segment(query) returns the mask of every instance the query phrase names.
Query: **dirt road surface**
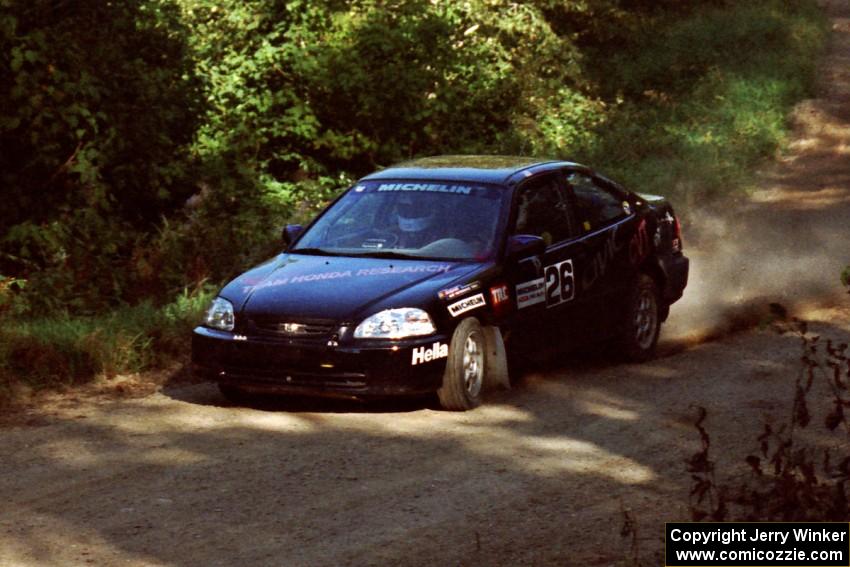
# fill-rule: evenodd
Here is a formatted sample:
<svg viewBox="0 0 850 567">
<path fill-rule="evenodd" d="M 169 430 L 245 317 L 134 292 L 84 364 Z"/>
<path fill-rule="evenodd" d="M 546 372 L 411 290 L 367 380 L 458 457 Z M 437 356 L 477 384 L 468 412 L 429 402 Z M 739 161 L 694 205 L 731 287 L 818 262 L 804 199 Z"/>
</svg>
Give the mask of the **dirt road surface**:
<svg viewBox="0 0 850 567">
<path fill-rule="evenodd" d="M 426 400 L 368 405 L 322 401 L 290 401 L 259 408 L 230 407 L 210 384 L 171 386 L 146 396 L 84 395 L 56 397 L 9 420 L 0 429 L 0 567 L 96 565 L 100 566 L 581 565 L 626 565 L 634 553 L 620 535 L 624 508 L 637 522 L 640 557 L 645 565 L 659 564 L 664 521 L 688 519 L 689 478 L 683 461 L 699 448 L 692 405 L 705 406 L 720 476 L 742 474 L 763 420 L 787 421 L 799 352 L 799 339 L 762 325 L 766 297 L 813 321 L 813 331 L 842 341 L 850 341 L 850 298 L 839 294 L 838 271 L 850 258 L 850 10 L 844 0 L 827 4 L 833 23 L 831 50 L 823 65 L 820 97 L 801 104 L 795 115 L 799 132 L 789 152 L 764 174 L 763 188 L 737 207 L 737 217 L 694 217 L 701 248 L 692 250 L 693 282 L 684 301 L 673 309 L 660 359 L 643 365 L 616 365 L 590 357 L 569 358 L 548 369 L 530 372 L 521 388 L 491 395 L 486 406 L 467 414 L 436 411 Z M 836 443 L 813 433 L 813 443 Z"/>
</svg>

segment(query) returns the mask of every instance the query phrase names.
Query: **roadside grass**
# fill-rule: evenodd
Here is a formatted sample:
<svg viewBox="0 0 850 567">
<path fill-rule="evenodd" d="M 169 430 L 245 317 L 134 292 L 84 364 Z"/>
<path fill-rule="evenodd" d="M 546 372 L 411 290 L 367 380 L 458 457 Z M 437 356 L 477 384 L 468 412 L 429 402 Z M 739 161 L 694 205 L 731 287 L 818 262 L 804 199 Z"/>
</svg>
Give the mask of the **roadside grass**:
<svg viewBox="0 0 850 567">
<path fill-rule="evenodd" d="M 213 292 L 206 289 L 193 292 L 184 291 L 169 304 L 156 306 L 149 302 L 121 308 L 103 315 L 88 317 L 72 317 L 65 315 L 28 320 L 6 319 L 0 331 L 0 405 L 10 402 L 19 392 L 71 386 L 87 382 L 98 376 L 108 377 L 160 368 L 188 352 L 191 330 L 200 320 Z"/>
<path fill-rule="evenodd" d="M 759 0 L 694 10 L 687 18 L 657 21 L 607 62 L 593 63 L 604 54 L 598 53 L 589 59 L 605 76 L 599 76 L 603 97 L 615 102 L 594 144 L 582 158 L 638 190 L 670 196 L 685 209 L 748 190 L 754 179 L 754 170 L 784 146 L 790 131 L 789 114 L 795 103 L 813 94 L 817 63 L 828 33 L 827 18 L 811 0 Z"/>
</svg>

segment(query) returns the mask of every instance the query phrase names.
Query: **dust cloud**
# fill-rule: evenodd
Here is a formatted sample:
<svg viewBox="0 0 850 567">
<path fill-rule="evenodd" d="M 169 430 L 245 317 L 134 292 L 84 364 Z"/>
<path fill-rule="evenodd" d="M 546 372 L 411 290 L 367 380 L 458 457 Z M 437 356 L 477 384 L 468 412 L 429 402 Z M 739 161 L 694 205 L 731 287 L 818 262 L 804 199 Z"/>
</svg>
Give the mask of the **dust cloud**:
<svg viewBox="0 0 850 567">
<path fill-rule="evenodd" d="M 730 333 L 793 317 L 806 318 L 813 307 L 834 304 L 846 297 L 839 280 L 840 269 L 849 261 L 846 237 L 837 230 L 834 234 L 825 226 L 809 227 L 799 222 L 789 222 L 789 217 L 799 217 L 799 211 L 777 210 L 770 206 L 751 202 L 747 207 L 726 218 L 717 213 L 693 214 L 684 230 L 685 251 L 691 260 L 689 283 L 683 298 L 673 306 L 662 336 L 665 341 L 690 344 L 719 338 Z M 695 236 L 695 243 L 688 247 L 688 232 Z M 850 221 L 850 212 L 845 212 L 844 222 Z"/>
<path fill-rule="evenodd" d="M 789 118 L 793 129 L 789 144 L 780 155 L 759 174 L 754 192 L 713 208 L 713 212 L 692 203 L 679 203 L 676 211 L 686 217 L 683 229 L 685 252 L 692 260 L 689 284 L 682 299 L 672 306 L 671 314 L 662 334 L 665 341 L 684 343 L 711 339 L 745 328 L 761 325 L 786 316 L 830 322 L 829 308 L 847 309 L 850 301 L 840 282 L 840 270 L 850 263 L 850 70 L 850 7 L 840 1 L 825 2 L 833 19 L 830 49 L 819 68 L 816 98 L 799 103 Z"/>
</svg>

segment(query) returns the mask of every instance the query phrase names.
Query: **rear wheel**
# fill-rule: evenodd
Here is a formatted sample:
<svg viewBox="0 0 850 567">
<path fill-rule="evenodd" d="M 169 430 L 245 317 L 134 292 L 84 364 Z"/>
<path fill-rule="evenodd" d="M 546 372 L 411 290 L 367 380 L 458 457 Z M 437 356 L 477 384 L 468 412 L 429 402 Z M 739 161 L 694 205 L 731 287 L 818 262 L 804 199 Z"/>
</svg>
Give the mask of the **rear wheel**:
<svg viewBox="0 0 850 567">
<path fill-rule="evenodd" d="M 485 352 L 486 344 L 483 330 L 479 322 L 474 317 L 462 320 L 455 330 L 449 348 L 449 354 L 441 388 L 437 392 L 441 405 L 444 409 L 456 411 L 463 411 L 471 409 L 480 405 L 485 373 Z"/>
<path fill-rule="evenodd" d="M 622 355 L 627 361 L 644 361 L 653 358 L 660 331 L 660 320 L 661 322 L 657 285 L 649 275 L 641 273 L 638 278 L 636 287 L 633 289 L 626 313 L 626 320 L 619 344 Z"/>
</svg>

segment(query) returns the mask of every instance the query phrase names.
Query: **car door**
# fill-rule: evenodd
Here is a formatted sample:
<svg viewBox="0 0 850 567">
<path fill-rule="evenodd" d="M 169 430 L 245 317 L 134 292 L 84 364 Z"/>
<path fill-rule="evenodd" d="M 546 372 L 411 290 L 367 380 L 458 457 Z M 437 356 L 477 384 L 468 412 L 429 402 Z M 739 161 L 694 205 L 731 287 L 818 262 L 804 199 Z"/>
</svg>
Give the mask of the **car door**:
<svg viewBox="0 0 850 567">
<path fill-rule="evenodd" d="M 621 322 L 629 291 L 636 275 L 636 268 L 630 256 L 638 229 L 635 213 L 626 193 L 614 185 L 586 170 L 565 170 L 563 174 L 567 192 L 567 198 L 581 233 L 575 242 L 585 255 L 585 263 L 581 272 L 576 274 L 576 284 L 583 299 L 581 312 L 575 315 L 584 321 L 585 338 L 592 339 L 602 338 L 615 332 Z"/>
<path fill-rule="evenodd" d="M 541 237 L 547 245 L 542 256 L 520 261 L 511 272 L 511 277 L 516 304 L 513 339 L 527 348 L 557 348 L 564 339 L 569 340 L 577 327 L 576 314 L 583 299 L 575 277 L 585 269 L 586 257 L 583 248 L 576 240 L 580 233 L 580 228 L 573 216 L 573 209 L 570 205 L 564 176 L 557 171 L 527 180 L 517 189 L 515 197 L 515 213 L 511 234 L 516 235 L 531 235 Z"/>
</svg>

